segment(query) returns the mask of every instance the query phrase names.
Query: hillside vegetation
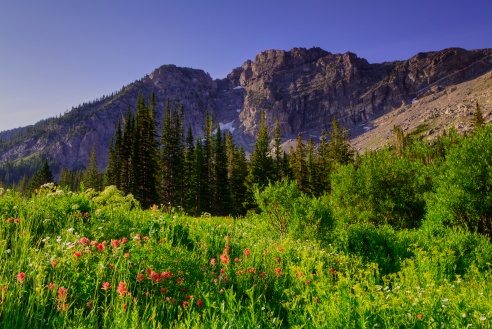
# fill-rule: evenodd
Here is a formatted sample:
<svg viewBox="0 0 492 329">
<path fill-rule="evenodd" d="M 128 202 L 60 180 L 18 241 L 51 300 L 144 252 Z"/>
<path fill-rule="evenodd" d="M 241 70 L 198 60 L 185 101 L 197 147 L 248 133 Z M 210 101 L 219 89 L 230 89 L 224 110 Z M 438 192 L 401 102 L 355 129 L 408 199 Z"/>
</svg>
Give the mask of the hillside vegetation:
<svg viewBox="0 0 492 329">
<path fill-rule="evenodd" d="M 395 126 L 395 144 L 390 148 L 365 154 L 345 163 L 341 160 L 331 162 L 327 187 L 322 194 L 306 189 L 313 184 L 301 176 L 251 187 L 253 209 L 246 216 L 214 217 L 207 213 L 193 218 L 169 204 L 142 209 L 138 200 L 110 185 L 100 192 L 90 189 L 74 192 L 46 183 L 28 198 L 12 190 L 0 190 L 0 286 L 2 290 L 0 305 L 0 325 L 6 328 L 372 328 L 460 328 L 471 327 L 490 328 L 492 324 L 491 243 L 492 231 L 492 126 L 483 126 L 478 122 L 474 131 L 464 138 L 451 131 L 431 145 L 413 139 Z M 303 152 L 298 150 L 298 167 L 302 168 Z"/>
</svg>

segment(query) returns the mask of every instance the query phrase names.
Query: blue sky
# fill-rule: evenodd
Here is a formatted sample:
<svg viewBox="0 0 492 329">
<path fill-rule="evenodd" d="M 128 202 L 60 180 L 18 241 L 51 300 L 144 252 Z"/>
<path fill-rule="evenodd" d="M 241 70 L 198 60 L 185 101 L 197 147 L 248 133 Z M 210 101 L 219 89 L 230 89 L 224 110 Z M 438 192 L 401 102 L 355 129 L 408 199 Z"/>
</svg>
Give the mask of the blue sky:
<svg viewBox="0 0 492 329">
<path fill-rule="evenodd" d="M 353 52 L 373 63 L 408 58 L 422 51 L 440 50 L 449 47 L 461 47 L 467 49 L 492 48 L 492 0 L 449 1 L 417 0 L 304 0 L 300 1 L 278 0 L 207 0 L 172 0 L 86 0 L 82 1 L 28 0 L 11 1 L 0 0 L 0 131 L 35 123 L 41 119 L 58 115 L 79 104 L 113 92 L 153 71 L 157 67 L 167 64 L 203 69 L 214 78 L 223 78 L 233 69 L 263 50 L 318 46 L 333 53 Z"/>
</svg>

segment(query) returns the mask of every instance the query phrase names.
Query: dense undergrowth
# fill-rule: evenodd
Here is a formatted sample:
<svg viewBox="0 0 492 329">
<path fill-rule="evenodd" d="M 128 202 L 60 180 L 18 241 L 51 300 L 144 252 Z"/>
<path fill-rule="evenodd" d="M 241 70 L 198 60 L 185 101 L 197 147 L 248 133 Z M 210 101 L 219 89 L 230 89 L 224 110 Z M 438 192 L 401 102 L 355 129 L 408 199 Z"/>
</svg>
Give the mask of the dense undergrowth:
<svg viewBox="0 0 492 329">
<path fill-rule="evenodd" d="M 111 186 L 100 192 L 89 190 L 75 193 L 56 189 L 53 185 L 47 184 L 29 199 L 11 191 L 0 190 L 0 325 L 4 328 L 375 328 L 488 328 L 492 326 L 492 245 L 490 241 L 491 186 L 492 130 L 488 126 L 446 148 L 447 154 L 431 163 L 423 162 L 422 151 L 404 155 L 383 151 L 362 157 L 353 164 L 336 168 L 331 176 L 331 193 L 315 198 L 299 192 L 294 182 L 278 182 L 254 193 L 259 212 L 243 217 L 191 217 L 175 209 L 155 206 L 142 211 L 136 200 Z"/>
</svg>

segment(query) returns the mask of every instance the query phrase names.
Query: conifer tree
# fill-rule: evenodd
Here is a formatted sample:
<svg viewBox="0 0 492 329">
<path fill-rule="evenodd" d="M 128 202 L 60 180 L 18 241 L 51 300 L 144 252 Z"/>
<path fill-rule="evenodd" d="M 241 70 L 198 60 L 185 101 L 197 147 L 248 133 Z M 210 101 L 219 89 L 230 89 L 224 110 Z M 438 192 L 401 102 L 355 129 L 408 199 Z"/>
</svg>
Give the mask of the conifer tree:
<svg viewBox="0 0 492 329">
<path fill-rule="evenodd" d="M 246 180 L 248 173 L 248 165 L 246 159 L 244 150 L 242 147 L 238 149 L 234 143 L 232 138 L 232 134 L 229 132 L 226 137 L 226 144 L 228 163 L 228 171 L 229 187 L 231 198 L 231 204 L 230 211 L 232 215 L 243 215 L 247 212 L 245 206 L 253 196 L 248 194 L 248 189 L 246 185 Z"/>
<path fill-rule="evenodd" d="M 314 144 L 312 137 L 311 136 L 307 144 L 306 157 L 306 177 L 307 175 L 305 191 L 313 195 L 319 195 L 317 183 L 319 179 L 319 175 L 317 168 L 317 161 L 316 152 Z"/>
<path fill-rule="evenodd" d="M 192 130 L 190 125 L 187 130 L 186 145 L 184 159 L 184 173 L 183 177 L 184 195 L 184 204 L 183 206 L 186 211 L 194 211 L 193 209 L 195 205 L 196 189 L 195 191 L 193 177 L 194 172 L 193 168 L 194 164 L 194 155 L 195 151 L 194 140 Z"/>
<path fill-rule="evenodd" d="M 105 186 L 109 186 L 113 185 L 117 186 L 117 181 L 119 176 L 119 172 L 117 168 L 118 161 L 113 141 L 113 137 L 110 141 L 110 143 L 108 151 L 109 154 L 108 159 L 108 164 L 106 170 L 104 174 L 104 181 L 103 185 Z"/>
<path fill-rule="evenodd" d="M 87 188 L 91 188 L 99 192 L 102 188 L 103 178 L 103 173 L 98 169 L 97 164 L 97 157 L 95 147 L 93 147 L 91 153 L 90 160 L 89 158 L 89 163 L 84 173 L 83 179 L 84 187 Z"/>
<path fill-rule="evenodd" d="M 33 176 L 30 181 L 29 186 L 29 191 L 30 193 L 34 192 L 34 190 L 39 188 L 42 185 L 47 183 L 51 183 L 55 180 L 53 180 L 53 175 L 48 163 L 47 159 L 45 159 L 42 166 Z"/>
<path fill-rule="evenodd" d="M 274 180 L 278 181 L 282 180 L 283 176 L 284 176 L 282 158 L 283 153 L 281 145 L 282 137 L 281 139 L 280 131 L 279 122 L 277 118 L 275 122 L 274 135 L 274 152 L 275 156 L 274 163 L 274 172 L 275 170 Z"/>
<path fill-rule="evenodd" d="M 269 145 L 270 139 L 266 122 L 266 116 L 264 111 L 262 114 L 258 134 L 253 153 L 250 159 L 250 170 L 248 178 L 248 183 L 251 189 L 255 184 L 262 188 L 267 185 L 272 178 L 273 168 L 273 162 L 270 153 Z"/>
<path fill-rule="evenodd" d="M 476 101 L 475 108 L 475 119 L 474 126 L 475 128 L 483 126 L 485 124 L 485 120 L 483 116 L 481 108 L 478 102 L 479 101 Z"/>
<path fill-rule="evenodd" d="M 191 193 L 195 195 L 193 208 L 189 209 L 196 215 L 199 215 L 204 212 L 210 212 L 209 206 L 208 185 L 209 184 L 208 177 L 208 167 L 206 163 L 205 158 L 202 142 L 200 138 L 197 138 L 195 147 L 193 161 L 194 159 L 193 168 L 193 180 L 192 189 Z"/>
<path fill-rule="evenodd" d="M 212 181 L 213 197 L 212 210 L 215 215 L 226 215 L 230 214 L 231 209 L 229 208 L 231 200 L 230 195 L 228 175 L 228 162 L 225 143 L 219 126 L 218 125 L 214 140 L 214 146 L 213 177 Z"/>
<path fill-rule="evenodd" d="M 163 122 L 162 127 L 160 147 L 160 190 L 161 203 L 166 205 L 171 202 L 172 194 L 172 169 L 171 165 L 173 136 L 171 123 L 172 123 L 171 111 L 169 101 L 167 98 Z"/>
<path fill-rule="evenodd" d="M 331 190 L 330 183 L 330 176 L 332 169 L 332 163 L 330 159 L 329 154 L 328 144 L 326 139 L 326 135 L 324 131 L 322 131 L 321 137 L 318 154 L 317 173 L 318 171 L 317 185 L 316 190 L 320 193 Z"/>
<path fill-rule="evenodd" d="M 354 153 L 350 145 L 349 139 L 350 139 L 348 130 L 344 127 L 340 129 L 338 122 L 335 117 L 332 122 L 331 131 L 329 132 L 330 140 L 328 143 L 328 155 L 332 162 L 343 164 L 347 164 L 353 161 Z"/>
<path fill-rule="evenodd" d="M 300 132 L 298 135 L 296 148 L 295 152 L 292 156 L 291 161 L 291 166 L 296 183 L 299 190 L 303 192 L 308 192 L 308 184 L 307 171 L 305 159 L 305 146 L 302 138 L 302 134 Z"/>
<path fill-rule="evenodd" d="M 138 97 L 135 121 L 134 142 L 133 144 L 132 165 L 134 176 L 134 192 L 135 196 L 141 203 L 144 208 L 150 207 L 153 204 L 157 203 L 157 189 L 156 185 L 157 167 L 156 159 L 158 152 L 158 145 L 156 139 L 155 124 L 155 112 L 152 108 L 154 103 L 149 110 L 142 97 Z M 151 96 L 151 103 L 155 102 L 154 96 Z"/>
<path fill-rule="evenodd" d="M 171 160 L 171 167 L 173 180 L 172 193 L 173 204 L 182 207 L 184 204 L 184 157 L 185 153 L 183 123 L 183 114 L 184 110 L 182 104 L 180 107 L 176 103 L 173 115 L 173 120 L 172 133 L 173 131 L 172 146 L 173 150 Z"/>
<path fill-rule="evenodd" d="M 121 146 L 120 173 L 120 182 L 121 190 L 126 194 L 131 193 L 132 186 L 131 175 L 132 177 L 131 168 L 132 161 L 133 129 L 133 117 L 131 113 L 130 107 L 129 105 L 125 117 L 125 124 L 123 133 L 122 138 Z"/>
<path fill-rule="evenodd" d="M 403 156 L 406 145 L 406 138 L 402 128 L 399 126 L 394 126 L 393 133 L 395 141 L 395 151 L 398 157 L 402 157 Z"/>
<path fill-rule="evenodd" d="M 75 191 L 79 188 L 74 186 L 74 172 L 64 167 L 63 167 L 61 171 L 59 179 L 58 186 L 63 188 L 67 188 L 71 191 Z"/>
<path fill-rule="evenodd" d="M 204 193 L 201 197 L 202 207 L 203 205 L 202 212 L 211 212 L 213 199 L 211 182 L 213 178 L 213 168 L 212 164 L 213 160 L 213 132 L 214 122 L 213 117 L 209 114 L 207 109 L 205 117 L 205 123 L 203 143 L 203 172 L 205 180 L 202 188 Z"/>
</svg>

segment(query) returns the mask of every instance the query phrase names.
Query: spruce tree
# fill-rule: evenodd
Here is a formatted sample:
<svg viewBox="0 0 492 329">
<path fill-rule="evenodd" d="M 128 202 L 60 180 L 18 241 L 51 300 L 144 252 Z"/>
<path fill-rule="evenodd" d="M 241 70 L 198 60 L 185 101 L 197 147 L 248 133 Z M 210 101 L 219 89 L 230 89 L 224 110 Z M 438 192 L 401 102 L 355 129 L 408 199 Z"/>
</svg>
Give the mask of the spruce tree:
<svg viewBox="0 0 492 329">
<path fill-rule="evenodd" d="M 213 177 L 212 184 L 213 192 L 212 190 L 213 197 L 212 210 L 215 215 L 226 215 L 230 214 L 230 200 L 231 202 L 228 175 L 228 162 L 226 148 L 222 134 L 219 126 L 218 125 L 214 140 L 214 146 Z"/>
<path fill-rule="evenodd" d="M 344 127 L 340 128 L 337 119 L 333 118 L 331 129 L 329 133 L 330 139 L 328 143 L 328 154 L 331 161 L 341 164 L 347 164 L 353 162 L 354 152 L 351 147 L 350 143 L 350 139 L 348 130 Z"/>
<path fill-rule="evenodd" d="M 317 184 L 319 179 L 319 174 L 317 166 L 317 159 L 315 147 L 312 137 L 311 136 L 307 144 L 306 157 L 306 173 L 307 177 L 305 190 L 312 195 L 320 195 Z"/>
<path fill-rule="evenodd" d="M 121 148 L 120 171 L 120 182 L 121 190 L 126 194 L 131 193 L 131 187 L 132 183 L 131 180 L 131 170 L 133 130 L 133 118 L 129 105 L 125 117 L 125 124 L 123 134 L 121 140 Z"/>
<path fill-rule="evenodd" d="M 482 110 L 477 100 L 475 106 L 475 117 L 474 126 L 475 128 L 483 126 L 485 124 L 485 120 L 482 114 Z"/>
<path fill-rule="evenodd" d="M 326 139 L 326 135 L 324 131 L 322 131 L 321 138 L 319 146 L 317 168 L 318 176 L 317 180 L 316 191 L 321 194 L 323 192 L 329 192 L 331 189 L 330 175 L 332 170 L 332 162 L 329 154 L 328 143 Z"/>
<path fill-rule="evenodd" d="M 230 214 L 237 216 L 246 214 L 246 204 L 251 201 L 252 195 L 247 194 L 249 191 L 246 185 L 246 180 L 248 173 L 248 166 L 243 147 L 239 148 L 233 143 L 232 135 L 229 131 L 226 138 L 226 144 L 228 163 L 228 173 L 229 187 L 231 198 Z"/>
<path fill-rule="evenodd" d="M 203 148 L 203 144 L 200 138 L 197 138 L 195 147 L 194 151 L 193 164 L 193 181 L 191 193 L 195 195 L 194 204 L 191 210 L 195 215 L 199 215 L 205 212 L 210 212 L 209 206 L 208 183 L 209 185 L 208 176 L 208 167 L 206 164 L 204 152 Z"/>
<path fill-rule="evenodd" d="M 74 172 L 64 167 L 63 167 L 61 171 L 59 179 L 58 186 L 62 188 L 66 188 L 71 191 L 75 191 L 79 188 L 78 187 L 74 187 Z"/>
<path fill-rule="evenodd" d="M 29 189 L 28 189 L 30 193 L 34 192 L 34 190 L 39 189 L 40 186 L 45 184 L 47 183 L 51 183 L 55 180 L 53 180 L 53 175 L 49 166 L 47 159 L 45 159 L 42 166 L 31 178 L 29 185 Z"/>
<path fill-rule="evenodd" d="M 184 199 L 184 203 L 183 208 L 187 211 L 193 212 L 194 211 L 196 192 L 194 185 L 193 176 L 194 172 L 193 168 L 194 164 L 194 155 L 195 151 L 194 140 L 192 130 L 190 125 L 187 130 L 186 145 L 184 159 L 184 170 L 183 181 Z"/>
<path fill-rule="evenodd" d="M 113 141 L 113 137 L 110 141 L 110 143 L 108 151 L 109 155 L 108 158 L 108 163 L 104 176 L 103 185 L 106 186 L 104 187 L 113 185 L 117 186 L 117 177 L 119 177 L 119 172 L 116 167 L 117 163 L 118 163 L 116 154 Z"/>
<path fill-rule="evenodd" d="M 156 139 L 156 135 L 155 128 L 156 124 L 155 117 L 155 112 L 152 108 L 154 106 L 155 99 L 153 95 L 151 97 L 151 109 L 148 108 L 141 96 L 138 100 L 135 121 L 133 160 L 134 176 L 134 192 L 136 197 L 145 209 L 156 203 L 158 198 L 156 182 L 157 172 L 157 163 L 156 159 L 158 152 L 158 145 Z"/>
<path fill-rule="evenodd" d="M 84 173 L 83 182 L 85 188 L 91 188 L 98 191 L 102 190 L 103 176 L 102 172 L 98 169 L 97 164 L 97 157 L 95 147 L 93 147 L 91 153 L 90 160 L 89 158 L 89 163 Z"/>
<path fill-rule="evenodd" d="M 248 183 L 251 189 L 256 185 L 260 188 L 262 188 L 268 184 L 269 180 L 271 180 L 273 175 L 273 161 L 269 153 L 270 153 L 269 145 L 270 139 L 266 122 L 266 116 L 264 111 L 262 114 L 258 134 L 253 153 L 250 159 L 250 170 L 248 178 Z"/>
<path fill-rule="evenodd" d="M 167 205 L 171 202 L 172 196 L 172 162 L 171 164 L 173 145 L 172 146 L 173 140 L 171 109 L 170 108 L 169 99 L 167 99 L 163 122 L 162 126 L 160 148 L 160 161 L 159 159 L 160 171 L 159 179 L 160 181 L 160 191 L 161 203 Z"/>
<path fill-rule="evenodd" d="M 275 156 L 274 163 L 274 169 L 275 173 L 274 176 L 274 180 L 278 181 L 282 180 L 283 176 L 284 176 L 282 158 L 282 153 L 283 153 L 281 145 L 282 137 L 281 139 L 280 131 L 279 122 L 277 118 L 275 122 L 274 135 L 274 152 Z"/>
<path fill-rule="evenodd" d="M 301 133 L 298 134 L 296 149 L 294 154 L 291 160 L 291 165 L 295 181 L 296 181 L 298 189 L 303 192 L 308 192 L 308 181 L 306 164 L 305 159 L 305 146 L 302 137 Z"/>
</svg>

